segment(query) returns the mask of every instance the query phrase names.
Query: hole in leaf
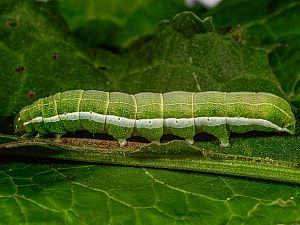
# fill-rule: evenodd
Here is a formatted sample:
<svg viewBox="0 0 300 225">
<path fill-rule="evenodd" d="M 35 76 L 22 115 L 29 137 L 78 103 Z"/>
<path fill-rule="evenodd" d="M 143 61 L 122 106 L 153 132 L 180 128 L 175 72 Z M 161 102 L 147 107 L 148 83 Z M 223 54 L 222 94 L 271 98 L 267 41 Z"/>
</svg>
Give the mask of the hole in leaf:
<svg viewBox="0 0 300 225">
<path fill-rule="evenodd" d="M 27 92 L 26 97 L 27 99 L 31 99 L 37 94 L 33 91 L 31 90 Z"/>
<path fill-rule="evenodd" d="M 24 66 L 17 66 L 15 70 L 17 72 L 23 72 L 25 70 Z"/>
<path fill-rule="evenodd" d="M 52 59 L 55 60 L 59 59 L 60 58 L 60 54 L 56 52 L 55 51 L 52 55 Z"/>
<path fill-rule="evenodd" d="M 105 71 L 109 70 L 109 68 L 103 65 L 99 65 L 101 66 L 97 66 L 96 69 L 99 71 Z"/>
<path fill-rule="evenodd" d="M 8 19 L 6 22 L 6 26 L 11 28 L 15 28 L 19 26 L 17 25 L 19 25 L 17 21 L 13 19 Z"/>
</svg>

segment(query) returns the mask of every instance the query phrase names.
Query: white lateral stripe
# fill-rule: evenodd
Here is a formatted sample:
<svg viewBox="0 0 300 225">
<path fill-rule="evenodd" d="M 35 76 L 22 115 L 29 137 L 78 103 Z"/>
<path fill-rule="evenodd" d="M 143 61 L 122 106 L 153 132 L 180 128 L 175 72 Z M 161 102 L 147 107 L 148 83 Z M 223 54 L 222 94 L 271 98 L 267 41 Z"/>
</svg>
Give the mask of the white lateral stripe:
<svg viewBox="0 0 300 225">
<path fill-rule="evenodd" d="M 57 117 L 58 117 L 62 120 L 73 120 L 71 121 L 75 120 L 79 120 L 79 114 L 81 113 L 77 112 L 73 112 L 75 113 L 65 113 L 61 115 L 57 115 Z"/>
<path fill-rule="evenodd" d="M 228 117 L 196 117 L 198 118 L 194 118 L 195 122 L 195 125 L 198 126 L 217 126 L 226 124 L 226 121 Z"/>
<path fill-rule="evenodd" d="M 56 116 L 55 116 L 47 118 L 42 118 L 41 116 L 41 120 L 46 123 L 51 122 L 56 122 L 60 121 L 60 117 L 58 115 Z"/>
<path fill-rule="evenodd" d="M 120 126 L 122 127 L 133 128 L 135 123 L 135 119 L 130 119 L 122 117 L 120 117 L 112 115 L 107 115 L 106 123 L 108 124 Z"/>
<path fill-rule="evenodd" d="M 163 127 L 164 123 L 164 119 L 160 119 L 154 118 L 156 119 L 140 119 L 136 120 L 136 122 L 135 127 L 137 128 L 141 128 L 152 129 L 159 128 Z"/>
<path fill-rule="evenodd" d="M 92 112 L 79 112 L 79 115 L 80 119 L 85 119 L 90 120 L 101 123 L 105 123 L 107 115 L 99 114 Z"/>
<path fill-rule="evenodd" d="M 37 117 L 27 122 L 23 123 L 24 126 L 31 123 L 36 123 L 43 122 L 43 117 Z"/>
<path fill-rule="evenodd" d="M 194 118 L 179 118 L 181 119 L 173 118 L 167 118 L 165 119 L 164 120 L 164 125 L 165 127 L 176 128 L 184 128 L 188 127 L 195 126 L 195 123 Z"/>
<path fill-rule="evenodd" d="M 280 131 L 291 132 L 286 128 L 282 128 L 271 122 L 267 120 L 261 119 L 256 119 L 241 117 L 208 117 L 186 118 L 170 118 L 162 119 L 164 118 L 142 119 L 130 119 L 122 117 L 111 115 L 106 115 L 100 114 L 93 112 L 74 112 L 70 113 L 66 113 L 46 118 L 40 117 L 33 118 L 33 119 L 23 123 L 24 127 L 29 124 L 42 122 L 46 123 L 53 122 L 57 122 L 61 120 L 71 120 L 85 119 L 90 120 L 101 123 L 105 123 L 130 128 L 136 127 L 137 128 L 142 128 L 151 129 L 164 127 L 175 128 L 185 128 L 193 126 L 218 126 L 226 124 L 233 126 L 244 126 L 255 125 L 259 126 L 268 127 Z"/>
</svg>

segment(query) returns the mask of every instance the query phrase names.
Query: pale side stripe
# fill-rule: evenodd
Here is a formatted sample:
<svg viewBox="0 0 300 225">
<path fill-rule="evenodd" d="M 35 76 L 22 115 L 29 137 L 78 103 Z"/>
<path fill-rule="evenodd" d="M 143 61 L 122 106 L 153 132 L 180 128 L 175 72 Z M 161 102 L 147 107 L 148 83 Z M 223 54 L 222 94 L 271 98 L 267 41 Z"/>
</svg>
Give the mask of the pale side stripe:
<svg viewBox="0 0 300 225">
<path fill-rule="evenodd" d="M 92 112 L 79 112 L 80 119 L 85 119 L 90 120 L 101 123 L 105 123 L 107 115 L 99 114 Z"/>
<path fill-rule="evenodd" d="M 33 119 L 23 123 L 24 127 L 25 126 L 29 124 L 34 123 L 43 122 L 43 118 L 41 117 L 37 117 Z"/>
<path fill-rule="evenodd" d="M 156 118 L 152 119 L 142 119 L 136 120 L 136 128 L 145 128 L 149 129 L 162 128 L 164 124 L 164 119 L 160 118 Z"/>
<path fill-rule="evenodd" d="M 234 126 L 239 126 L 254 125 L 272 128 L 278 131 L 284 131 L 290 133 L 290 131 L 286 128 L 282 128 L 271 122 L 267 120 L 261 119 L 254 119 L 242 117 L 208 117 L 186 118 L 168 118 L 164 119 L 160 118 L 146 119 L 141 119 L 137 120 L 111 115 L 107 115 L 99 114 L 92 112 L 74 112 L 72 113 L 65 113 L 61 115 L 58 115 L 47 118 L 37 117 L 29 121 L 23 123 L 24 126 L 33 123 L 46 122 L 44 123 L 53 122 L 57 122 L 61 120 L 78 120 L 79 118 L 86 119 L 102 123 L 106 123 L 123 127 L 132 128 L 135 126 L 137 128 L 145 128 L 149 129 L 160 128 L 164 126 L 172 128 L 184 128 L 194 126 L 217 126 L 221 125 L 226 124 Z"/>
<path fill-rule="evenodd" d="M 164 119 L 164 125 L 165 127 L 176 128 L 184 128 L 194 126 L 195 124 L 194 118 L 178 118 L 180 119 L 174 118 L 168 118 Z"/>
<path fill-rule="evenodd" d="M 219 126 L 225 124 L 226 124 L 226 119 L 229 117 L 196 117 L 198 118 L 194 118 L 195 122 L 195 125 L 198 126 Z"/>
<path fill-rule="evenodd" d="M 74 112 L 76 113 L 65 113 L 61 115 L 54 116 L 54 117 L 58 117 L 62 120 L 68 121 L 66 120 L 73 120 L 71 121 L 75 120 L 79 120 L 79 112 Z M 49 118 L 44 118 L 47 119 Z"/>
<path fill-rule="evenodd" d="M 255 119 L 240 117 L 227 117 L 227 123 L 228 125 L 237 126 L 255 125 L 271 128 L 272 128 L 279 131 L 282 131 L 291 132 L 286 129 L 287 128 L 282 128 L 271 122 L 267 120 L 261 119 Z"/>
<path fill-rule="evenodd" d="M 106 123 L 109 124 L 123 127 L 132 128 L 133 128 L 135 123 L 135 119 L 130 119 L 122 117 L 120 117 L 112 115 L 107 115 Z"/>
</svg>

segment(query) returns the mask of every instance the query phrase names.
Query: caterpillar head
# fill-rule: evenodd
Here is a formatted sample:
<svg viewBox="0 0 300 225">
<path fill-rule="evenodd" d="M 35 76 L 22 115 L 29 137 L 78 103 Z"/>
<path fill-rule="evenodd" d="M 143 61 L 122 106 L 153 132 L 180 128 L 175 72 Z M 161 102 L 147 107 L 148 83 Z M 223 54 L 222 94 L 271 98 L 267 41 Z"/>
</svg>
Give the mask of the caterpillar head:
<svg viewBox="0 0 300 225">
<path fill-rule="evenodd" d="M 20 114 L 19 112 L 15 118 L 14 123 L 14 127 L 15 133 L 23 133 L 25 130 L 24 122 Z"/>
</svg>

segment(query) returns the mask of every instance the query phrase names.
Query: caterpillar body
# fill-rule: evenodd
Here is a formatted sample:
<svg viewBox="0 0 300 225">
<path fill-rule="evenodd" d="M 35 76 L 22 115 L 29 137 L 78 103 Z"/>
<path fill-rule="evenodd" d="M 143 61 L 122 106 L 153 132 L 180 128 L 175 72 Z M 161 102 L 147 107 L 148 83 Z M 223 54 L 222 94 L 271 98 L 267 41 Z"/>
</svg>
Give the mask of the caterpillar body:
<svg viewBox="0 0 300 225">
<path fill-rule="evenodd" d="M 141 93 L 132 95 L 118 92 L 108 92 L 93 90 L 73 90 L 56 94 L 36 101 L 31 105 L 24 107 L 16 117 L 14 126 L 16 132 L 28 133 L 41 135 L 53 133 L 58 137 L 68 132 L 74 132 L 80 130 L 87 130 L 93 133 L 107 133 L 117 139 L 121 147 L 125 145 L 128 138 L 132 136 L 140 136 L 146 138 L 149 142 L 159 141 L 163 134 L 172 134 L 185 139 L 189 144 L 194 144 L 194 135 L 202 131 L 213 135 L 220 140 L 220 147 L 229 147 L 229 138 L 230 132 L 242 133 L 253 130 L 295 133 L 295 118 L 288 103 L 283 99 L 273 94 L 261 92 L 257 93 L 251 92 L 221 92 L 211 91 L 199 93 L 178 91 L 163 93 Z"/>
</svg>

